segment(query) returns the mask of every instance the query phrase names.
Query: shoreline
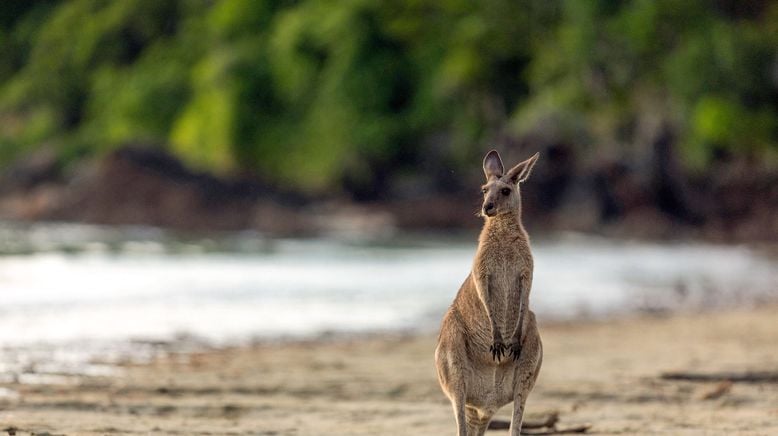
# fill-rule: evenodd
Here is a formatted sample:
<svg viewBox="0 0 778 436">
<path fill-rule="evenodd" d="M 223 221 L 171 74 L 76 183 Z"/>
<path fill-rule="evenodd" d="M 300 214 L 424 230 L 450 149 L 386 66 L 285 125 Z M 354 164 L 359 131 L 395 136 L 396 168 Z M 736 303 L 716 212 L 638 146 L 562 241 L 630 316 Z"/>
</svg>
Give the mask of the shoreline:
<svg viewBox="0 0 778 436">
<path fill-rule="evenodd" d="M 287 334 L 274 336 L 250 335 L 219 340 L 206 338 L 193 333 L 182 331 L 171 338 L 165 337 L 145 337 L 141 336 L 118 339 L 80 338 L 63 340 L 58 342 L 46 341 L 0 345 L 0 351 L 65 349 L 82 346 L 87 350 L 101 350 L 125 357 L 129 354 L 130 348 L 159 351 L 147 353 L 151 356 L 224 352 L 249 348 L 321 345 L 329 345 L 387 340 L 403 341 L 416 338 L 438 336 L 439 325 L 421 327 L 405 327 L 359 330 L 333 330 L 307 334 Z M 684 318 L 692 317 L 725 315 L 730 313 L 760 311 L 764 307 L 774 307 L 778 317 L 778 298 L 768 298 L 739 304 L 734 307 L 726 307 L 715 305 L 699 307 L 688 306 L 673 310 L 654 310 L 650 308 L 627 308 L 602 314 L 598 314 L 586 311 L 570 315 L 543 314 L 538 316 L 539 327 L 558 330 L 570 327 L 592 328 L 601 325 L 614 325 L 622 323 L 647 322 L 679 317 Z M 96 355 L 97 359 L 103 363 L 101 355 Z M 113 360 L 127 361 L 127 359 L 118 358 Z"/>
<path fill-rule="evenodd" d="M 2 429 L 15 427 L 17 435 L 47 432 L 54 434 L 397 434 L 399 428 L 419 434 L 448 434 L 454 429 L 450 406 L 437 385 L 433 367 L 434 333 L 403 335 L 378 335 L 348 339 L 258 343 L 237 347 L 168 354 L 140 364 L 122 363 L 119 374 L 80 377 L 76 383 L 25 384 L 3 381 L 0 385 L 0 422 Z M 772 434 L 778 432 L 778 383 L 702 382 L 664 380 L 662 374 L 674 371 L 708 374 L 774 371 L 778 364 L 778 304 L 755 308 L 654 316 L 646 315 L 591 321 L 540 323 L 546 356 L 539 380 L 528 402 L 528 418 L 558 411 L 561 425 L 593 424 L 589 434 L 669 432 L 673 434 Z M 509 417 L 509 407 L 501 409 L 498 419 Z"/>
</svg>

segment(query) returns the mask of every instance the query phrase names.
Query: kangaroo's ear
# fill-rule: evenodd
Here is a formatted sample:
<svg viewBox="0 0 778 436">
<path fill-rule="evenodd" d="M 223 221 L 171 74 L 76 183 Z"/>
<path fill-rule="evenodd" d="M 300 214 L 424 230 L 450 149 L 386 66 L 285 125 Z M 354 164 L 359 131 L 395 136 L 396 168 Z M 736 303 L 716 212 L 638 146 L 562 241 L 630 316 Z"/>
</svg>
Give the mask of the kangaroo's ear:
<svg viewBox="0 0 778 436">
<path fill-rule="evenodd" d="M 504 167 L 501 158 L 496 150 L 490 150 L 486 155 L 483 162 L 483 167 L 487 180 L 492 177 L 498 178 L 502 177 L 504 171 Z"/>
<path fill-rule="evenodd" d="M 539 157 L 539 153 L 535 153 L 532 157 L 518 164 L 514 167 L 510 169 L 506 175 L 514 184 L 520 183 L 525 181 L 529 176 L 533 168 Z"/>
</svg>

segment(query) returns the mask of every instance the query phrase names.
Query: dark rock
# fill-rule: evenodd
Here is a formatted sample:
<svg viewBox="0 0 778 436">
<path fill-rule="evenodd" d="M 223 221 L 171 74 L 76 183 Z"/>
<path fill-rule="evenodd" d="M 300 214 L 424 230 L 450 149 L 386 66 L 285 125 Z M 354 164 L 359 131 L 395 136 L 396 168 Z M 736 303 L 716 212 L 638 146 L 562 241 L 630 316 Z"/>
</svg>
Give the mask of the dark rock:
<svg viewBox="0 0 778 436">
<path fill-rule="evenodd" d="M 22 158 L 10 164 L 6 170 L 0 176 L 0 193 L 7 193 L 15 191 L 27 191 L 46 183 L 60 183 L 63 181 L 62 172 L 56 154 L 51 150 L 46 148 Z"/>
</svg>

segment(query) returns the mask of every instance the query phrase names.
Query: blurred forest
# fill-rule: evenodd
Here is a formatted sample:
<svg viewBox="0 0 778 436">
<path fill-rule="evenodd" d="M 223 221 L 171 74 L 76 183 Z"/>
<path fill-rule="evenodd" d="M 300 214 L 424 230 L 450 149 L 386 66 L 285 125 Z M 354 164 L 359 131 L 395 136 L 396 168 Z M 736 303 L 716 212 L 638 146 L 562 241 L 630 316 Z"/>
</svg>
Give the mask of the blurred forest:
<svg viewBox="0 0 778 436">
<path fill-rule="evenodd" d="M 754 239 L 778 234 L 778 3 L 765 0 L 473 1 L 366 0 L 322 1 L 201 0 L 41 1 L 8 0 L 0 6 L 0 171 L 6 173 L 4 192 L 27 193 L 45 179 L 71 185 L 85 162 L 116 159 L 149 165 L 218 194 L 253 197 L 269 191 L 287 205 L 319 198 L 340 198 L 360 204 L 406 202 L 397 215 L 425 214 L 413 206 L 450 198 L 473 218 L 483 153 L 495 146 L 513 163 L 537 150 L 544 154 L 528 202 L 539 222 L 552 214 L 559 227 L 588 229 L 641 211 L 634 227 L 658 220 L 695 227 L 715 225 L 717 232 L 737 232 Z M 24 212 L 8 216 L 81 219 L 76 212 L 43 213 L 40 198 Z M 90 192 L 71 202 L 71 209 L 83 210 Z M 457 225 L 442 217 L 423 225 Z M 582 209 L 593 209 L 586 224 L 581 224 Z M 129 180 L 123 180 L 115 190 L 127 190 Z M 122 173 L 112 167 L 106 174 L 119 177 Z M 93 220 L 112 222 L 96 213 Z M 105 202 L 117 195 L 103 192 Z"/>
</svg>

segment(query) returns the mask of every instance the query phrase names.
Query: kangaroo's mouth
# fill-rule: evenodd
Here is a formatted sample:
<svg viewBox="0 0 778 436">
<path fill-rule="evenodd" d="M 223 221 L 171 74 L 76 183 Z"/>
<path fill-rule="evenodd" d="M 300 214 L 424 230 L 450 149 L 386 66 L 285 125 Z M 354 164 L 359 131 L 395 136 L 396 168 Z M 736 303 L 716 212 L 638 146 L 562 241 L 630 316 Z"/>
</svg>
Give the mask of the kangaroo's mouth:
<svg viewBox="0 0 778 436">
<path fill-rule="evenodd" d="M 483 214 L 487 216 L 491 217 L 495 215 L 497 211 L 497 207 L 493 201 L 488 201 L 483 204 L 482 209 Z"/>
</svg>

